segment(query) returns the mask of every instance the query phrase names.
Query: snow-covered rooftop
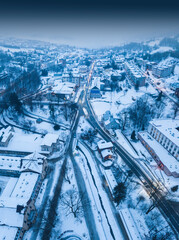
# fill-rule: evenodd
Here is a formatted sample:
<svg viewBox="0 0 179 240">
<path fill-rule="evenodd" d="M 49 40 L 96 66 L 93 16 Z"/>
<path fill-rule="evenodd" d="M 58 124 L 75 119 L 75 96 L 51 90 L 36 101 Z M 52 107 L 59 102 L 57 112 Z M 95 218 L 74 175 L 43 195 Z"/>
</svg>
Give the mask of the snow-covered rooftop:
<svg viewBox="0 0 179 240">
<path fill-rule="evenodd" d="M 111 142 L 107 142 L 104 140 L 100 140 L 97 144 L 99 149 L 102 150 L 102 149 L 111 148 L 113 147 L 113 144 Z"/>
<path fill-rule="evenodd" d="M 0 213 L 1 211 L 0 218 L 0 225 L 3 225 L 15 227 L 22 227 L 24 215 L 24 209 L 19 213 L 16 212 L 17 206 L 18 205 L 24 206 L 25 207 L 27 200 L 28 199 L 22 198 L 24 199 L 19 199 L 11 197 L 7 198 L 0 198 Z"/>
<path fill-rule="evenodd" d="M 10 170 L 19 171 L 20 169 L 20 159 L 21 159 L 20 157 L 6 156 L 0 156 L 0 169 L 6 170 Z"/>
<path fill-rule="evenodd" d="M 30 198 L 33 191 L 35 185 L 37 181 L 39 174 L 30 172 L 22 172 L 14 189 L 11 195 L 11 197 L 17 198 L 17 202 L 19 198 L 29 199 Z"/>
<path fill-rule="evenodd" d="M 15 227 L 22 227 L 23 223 L 23 220 L 24 216 L 21 212 L 21 214 L 16 212 L 16 208 L 8 208 L 4 207 L 6 208 L 0 208 L 0 213 L 1 211 L 0 218 L 0 225 L 3 225 Z"/>
<path fill-rule="evenodd" d="M 40 145 L 42 141 L 42 139 L 40 135 L 36 134 L 26 134 L 23 132 L 16 129 L 15 130 L 14 137 L 11 139 L 8 145 L 9 146 L 5 148 L 10 151 L 27 152 L 34 152 L 35 150 L 40 151 Z M 4 147 L 0 147 L 0 150 L 4 150 Z"/>
<path fill-rule="evenodd" d="M 6 142 L 6 141 L 8 138 L 10 134 L 12 128 L 9 126 L 6 128 L 2 128 L 0 131 L 0 142 Z"/>
<path fill-rule="evenodd" d="M 163 120 L 159 119 L 161 120 L 153 120 L 149 123 L 157 129 L 164 135 L 174 143 L 178 146 L 179 146 L 179 129 L 176 128 L 179 128 L 179 120 L 167 119 L 161 119 Z"/>
<path fill-rule="evenodd" d="M 109 155 L 113 155 L 111 150 L 109 149 L 104 149 L 106 150 L 102 150 L 101 153 L 102 157 L 104 158 L 108 156 Z"/>
<path fill-rule="evenodd" d="M 1 170 L 14 171 L 18 171 L 20 174 L 20 171 L 30 171 L 35 172 L 40 174 L 42 171 L 43 159 L 46 158 L 42 155 L 36 152 L 33 153 L 23 158 L 10 156 L 0 156 L 0 168 Z"/>
<path fill-rule="evenodd" d="M 140 134 L 144 140 L 155 152 L 162 162 L 171 172 L 175 172 L 179 173 L 179 163 L 165 148 L 146 132 L 140 132 Z"/>
<path fill-rule="evenodd" d="M 70 95 L 73 91 L 75 86 L 75 84 L 70 82 L 55 82 L 55 85 L 52 90 L 54 93 L 62 94 L 66 94 Z"/>
<path fill-rule="evenodd" d="M 50 146 L 54 143 L 56 143 L 59 137 L 57 134 L 52 134 L 48 133 L 50 134 L 46 134 L 41 144 L 42 145 Z"/>
<path fill-rule="evenodd" d="M 25 160 L 27 159 L 23 160 L 21 170 L 20 168 L 21 172 L 25 171 L 29 171 L 41 174 L 42 172 L 42 166 L 43 162 L 42 160 L 38 161 L 34 160 Z"/>
<path fill-rule="evenodd" d="M 23 159 L 30 160 L 38 160 L 46 158 L 44 155 L 40 154 L 36 151 L 35 152 L 24 157 Z"/>
<path fill-rule="evenodd" d="M 125 62 L 125 66 L 126 65 L 129 70 L 130 68 L 131 73 L 137 78 L 146 77 L 144 75 L 138 67 L 138 65 L 137 67 L 134 63 L 130 62 Z"/>
<path fill-rule="evenodd" d="M 0 226 L 0 231 L 1 239 L 6 240 L 10 240 L 15 239 L 16 234 L 17 232 L 17 228 L 15 227 L 4 226 Z"/>
</svg>

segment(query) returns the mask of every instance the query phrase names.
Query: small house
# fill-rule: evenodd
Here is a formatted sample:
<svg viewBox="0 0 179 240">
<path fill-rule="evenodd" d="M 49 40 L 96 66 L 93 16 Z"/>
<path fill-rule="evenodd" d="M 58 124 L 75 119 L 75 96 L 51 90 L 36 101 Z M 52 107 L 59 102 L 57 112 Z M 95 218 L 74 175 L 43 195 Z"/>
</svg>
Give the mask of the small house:
<svg viewBox="0 0 179 240">
<path fill-rule="evenodd" d="M 101 98 L 101 94 L 99 88 L 96 86 L 94 86 L 90 91 L 90 98 Z"/>
<path fill-rule="evenodd" d="M 112 160 L 113 158 L 113 154 L 111 150 L 109 149 L 105 149 L 101 151 L 102 160 L 104 161 L 108 160 Z"/>
<path fill-rule="evenodd" d="M 13 137 L 13 133 L 12 132 L 14 131 L 12 127 L 10 126 L 6 127 L 8 128 L 2 128 L 0 131 L 0 147 L 7 147 L 9 143 L 11 138 Z"/>
<path fill-rule="evenodd" d="M 57 145 L 59 140 L 59 136 L 57 134 L 53 134 L 47 133 L 49 134 L 46 134 L 41 144 L 41 151 L 43 152 L 47 152 L 49 153 L 56 149 L 56 145 Z"/>
<path fill-rule="evenodd" d="M 105 140 L 100 140 L 97 144 L 98 151 L 101 153 L 101 151 L 107 149 L 112 150 L 113 146 L 114 145 L 110 142 L 106 142 Z"/>
</svg>

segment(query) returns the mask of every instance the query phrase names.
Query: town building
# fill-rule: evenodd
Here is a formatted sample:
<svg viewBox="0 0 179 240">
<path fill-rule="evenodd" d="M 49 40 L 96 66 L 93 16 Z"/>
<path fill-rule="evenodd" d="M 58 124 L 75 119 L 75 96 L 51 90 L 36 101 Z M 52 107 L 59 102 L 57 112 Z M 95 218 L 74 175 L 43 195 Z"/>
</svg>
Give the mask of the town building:
<svg viewBox="0 0 179 240">
<path fill-rule="evenodd" d="M 112 129 L 114 130 L 119 129 L 120 125 L 118 121 L 119 120 L 117 120 L 112 116 L 110 111 L 106 111 L 103 115 L 102 118 L 102 120 L 104 124 L 106 129 L 108 130 Z"/>
<path fill-rule="evenodd" d="M 132 62 L 131 61 L 129 62 L 125 62 L 125 70 L 128 77 L 134 85 L 143 86 L 145 85 L 145 78 L 146 78 L 144 74 L 142 73 L 141 69 Z"/>
<path fill-rule="evenodd" d="M 111 150 L 110 149 L 106 149 L 101 151 L 102 160 L 104 161 L 108 160 L 112 160 L 113 158 L 113 154 Z"/>
<path fill-rule="evenodd" d="M 48 100 L 53 101 L 58 101 L 59 103 L 60 99 L 65 100 L 69 100 L 73 95 L 75 91 L 76 85 L 75 83 L 69 82 L 63 82 L 55 81 L 55 84 L 53 88 L 49 92 L 47 95 Z"/>
<path fill-rule="evenodd" d="M 2 128 L 0 131 L 0 147 L 7 147 L 10 141 L 13 136 L 13 131 L 14 131 L 12 127 L 10 126 L 6 127 L 8 128 Z"/>
<path fill-rule="evenodd" d="M 157 163 L 159 167 L 164 170 L 166 174 L 171 175 L 175 177 L 179 177 L 179 162 L 178 164 L 179 158 L 179 120 L 176 120 L 168 119 L 166 120 L 154 120 L 150 122 L 147 132 L 140 132 L 138 133 L 138 137 L 141 142 L 145 147 Z"/>
<path fill-rule="evenodd" d="M 113 148 L 113 144 L 111 142 L 107 142 L 104 140 L 100 140 L 97 144 L 97 148 L 99 153 L 100 153 L 101 156 L 103 161 L 110 160 L 114 159 L 113 158 L 113 154 L 112 150 Z"/>
<path fill-rule="evenodd" d="M 94 86 L 90 91 L 90 98 L 101 98 L 101 96 L 100 89 L 96 86 Z"/>
<path fill-rule="evenodd" d="M 149 134 L 157 140 L 168 152 L 178 160 L 179 160 L 179 120 L 172 120 L 168 119 L 170 120 L 154 120 L 150 122 L 148 129 Z"/>
<path fill-rule="evenodd" d="M 152 67 L 152 71 L 153 75 L 159 78 L 160 78 L 164 77 L 162 78 L 169 77 L 174 71 L 174 69 L 176 65 L 177 61 L 176 59 L 172 58 L 170 58 L 170 57 L 162 61 L 157 65 L 153 65 Z"/>
<path fill-rule="evenodd" d="M 160 66 L 156 65 L 158 66 L 153 65 L 152 67 L 152 71 L 153 75 L 159 78 L 163 78 L 167 77 L 171 75 L 174 69 L 174 66 L 176 65 L 164 65 Z"/>
<path fill-rule="evenodd" d="M 103 150 L 108 149 L 112 150 L 113 146 L 114 145 L 110 142 L 106 142 L 105 140 L 101 140 L 97 143 L 98 151 L 101 152 Z"/>
<path fill-rule="evenodd" d="M 37 210 L 35 205 L 38 194 L 42 183 L 46 175 L 48 166 L 46 158 L 38 153 L 35 152 L 23 158 L 18 157 L 6 156 L 0 156 L 0 171 L 1 181 L 4 182 L 4 186 L 1 190 L 0 199 L 0 235 L 1 239 L 18 240 L 22 239 L 25 232 L 32 226 L 36 219 L 37 215 Z"/>
<path fill-rule="evenodd" d="M 46 134 L 41 144 L 41 151 L 43 152 L 47 152 L 49 153 L 55 150 L 57 147 L 59 140 L 59 136 L 57 134 L 53 134 L 47 133 L 49 134 Z"/>
</svg>

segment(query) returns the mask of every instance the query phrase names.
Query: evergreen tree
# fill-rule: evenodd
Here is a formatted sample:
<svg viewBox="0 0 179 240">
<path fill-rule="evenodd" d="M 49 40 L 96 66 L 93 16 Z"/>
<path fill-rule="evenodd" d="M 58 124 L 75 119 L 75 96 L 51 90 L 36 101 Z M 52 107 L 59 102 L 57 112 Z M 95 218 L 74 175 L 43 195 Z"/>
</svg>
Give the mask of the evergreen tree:
<svg viewBox="0 0 179 240">
<path fill-rule="evenodd" d="M 157 98 L 157 101 L 161 101 L 162 93 L 163 92 L 160 92 Z"/>
<path fill-rule="evenodd" d="M 16 93 L 14 92 L 12 93 L 11 93 L 9 97 L 9 101 L 11 106 L 14 106 L 15 110 L 20 113 L 21 111 L 22 104 L 19 99 Z"/>
<path fill-rule="evenodd" d="M 134 129 L 131 135 L 131 139 L 133 140 L 136 140 L 136 134 Z"/>
<path fill-rule="evenodd" d="M 126 198 L 126 191 L 127 189 L 124 183 L 120 182 L 122 183 L 118 183 L 118 185 L 114 187 L 113 196 L 114 194 L 114 202 L 118 204 L 117 205 Z"/>
</svg>

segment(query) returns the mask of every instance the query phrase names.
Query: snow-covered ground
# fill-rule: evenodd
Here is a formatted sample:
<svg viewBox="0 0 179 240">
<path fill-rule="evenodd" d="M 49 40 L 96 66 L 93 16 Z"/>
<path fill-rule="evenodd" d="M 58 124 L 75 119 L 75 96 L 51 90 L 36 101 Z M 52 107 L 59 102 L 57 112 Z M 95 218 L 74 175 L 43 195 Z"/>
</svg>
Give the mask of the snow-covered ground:
<svg viewBox="0 0 179 240">
<path fill-rule="evenodd" d="M 159 47 L 158 49 L 152 51 L 151 54 L 154 54 L 159 52 L 160 53 L 171 51 L 174 51 L 174 49 L 170 47 L 161 46 L 163 47 Z"/>
<path fill-rule="evenodd" d="M 30 134 L 26 133 L 22 130 L 17 128 L 14 128 L 15 133 L 14 134 L 14 135 L 10 141 L 7 148 L 5 149 L 12 151 L 28 152 L 32 152 L 36 151 L 40 152 L 41 151 L 40 148 L 41 143 L 43 140 L 43 138 L 38 134 Z M 4 147 L 0 147 L 0 150 L 4 150 Z"/>
<path fill-rule="evenodd" d="M 121 112 L 124 109 L 130 106 L 136 99 L 141 97 L 145 94 L 148 93 L 153 94 L 157 94 L 157 91 L 150 85 L 146 88 L 147 87 L 142 87 L 137 91 L 136 91 L 133 86 L 132 88 L 127 90 L 126 92 L 125 90 L 118 92 L 105 92 L 105 94 L 103 94 L 101 98 L 97 99 L 90 100 L 91 102 L 96 115 L 97 115 L 99 120 L 101 120 L 103 114 L 108 110 L 110 110 L 111 114 L 115 117 L 117 117 L 117 114 Z"/>
<path fill-rule="evenodd" d="M 89 169 L 86 159 L 83 154 L 82 155 L 80 151 L 80 156 L 76 157 L 78 163 L 83 174 L 83 175 L 86 179 L 86 187 L 90 198 L 94 216 L 96 227 L 98 231 L 100 238 L 101 239 L 105 239 L 107 240 L 114 239 L 111 234 L 111 229 L 115 237 L 115 239 L 123 239 L 123 236 L 115 218 L 113 214 L 112 207 L 108 197 L 102 186 L 102 182 L 94 162 L 90 154 L 82 144 L 80 144 L 80 147 L 84 153 L 88 160 L 89 164 L 91 167 L 91 172 Z"/>
<path fill-rule="evenodd" d="M 62 108 L 58 106 L 59 107 L 54 106 L 54 119 L 51 118 L 49 107 L 48 105 L 43 105 L 43 107 L 39 108 L 41 107 L 34 106 L 33 109 L 32 114 L 34 114 L 45 119 L 49 120 L 53 122 L 55 120 L 57 122 L 62 123 L 68 125 L 69 125 L 69 122 L 65 120 L 64 114 Z M 27 109 L 30 113 L 32 111 L 27 107 Z"/>
<path fill-rule="evenodd" d="M 73 235 L 78 236 L 83 240 L 90 240 L 88 231 L 84 217 L 80 217 L 80 219 L 74 218 L 73 214 L 69 214 L 67 217 L 67 212 L 65 208 L 61 205 L 60 198 L 59 200 L 58 207 L 56 210 L 57 216 L 55 222 L 55 226 L 53 229 L 52 233 L 51 240 L 55 239 L 60 236 L 65 232 L 69 232 L 69 235 Z M 71 189 L 78 191 L 77 185 L 74 172 L 72 166 L 70 159 L 68 159 L 67 166 L 69 173 L 68 171 L 69 180 L 70 178 L 70 183 L 64 180 L 63 182 L 62 189 L 62 194 Z"/>
<path fill-rule="evenodd" d="M 138 156 L 136 152 L 131 145 L 132 145 L 132 143 L 130 144 L 118 128 L 116 131 L 115 129 L 116 137 L 116 138 L 120 145 L 121 144 L 133 157 L 138 158 Z"/>
<path fill-rule="evenodd" d="M 48 193 L 49 200 L 51 200 L 54 194 L 54 190 L 57 183 L 58 183 L 59 173 L 60 175 L 60 170 L 62 165 L 62 161 L 59 161 L 52 166 L 54 166 L 54 170 L 53 179 L 50 179 L 46 178 L 43 182 L 40 190 L 35 204 L 38 210 L 41 209 L 39 208 L 44 206 L 41 206 L 43 198 L 46 197 L 45 193 L 48 181 L 52 181 L 52 183 L 49 194 Z M 24 240 L 33 240 L 34 232 L 38 232 L 37 235 L 37 240 L 41 240 L 41 238 L 46 221 L 43 221 L 46 219 L 48 212 L 49 205 L 49 201 L 48 201 L 46 206 L 43 218 L 41 222 L 40 228 L 37 229 L 35 225 L 26 232 L 24 236 Z"/>
</svg>

